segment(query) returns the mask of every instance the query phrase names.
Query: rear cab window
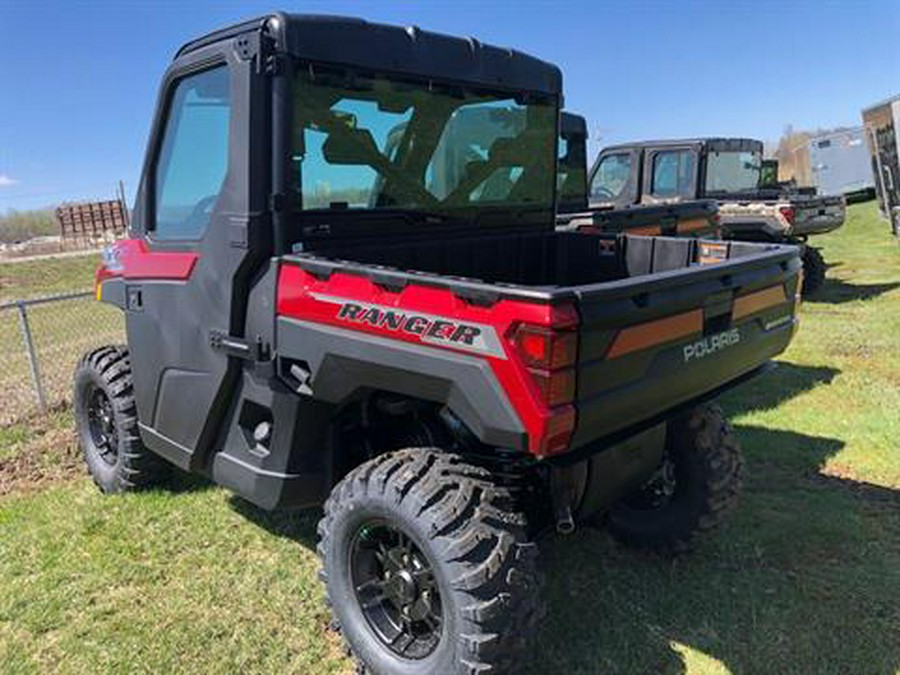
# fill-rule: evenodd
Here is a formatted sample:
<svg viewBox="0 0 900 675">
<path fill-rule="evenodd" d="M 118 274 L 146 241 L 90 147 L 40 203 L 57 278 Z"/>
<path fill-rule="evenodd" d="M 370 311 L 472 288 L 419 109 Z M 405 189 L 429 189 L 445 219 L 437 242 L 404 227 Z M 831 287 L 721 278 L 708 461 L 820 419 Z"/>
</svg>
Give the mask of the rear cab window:
<svg viewBox="0 0 900 675">
<path fill-rule="evenodd" d="M 460 213 L 473 207 L 540 207 L 552 212 L 554 192 L 557 112 L 555 101 L 521 98 L 505 92 L 442 88 L 432 83 L 400 82 L 380 76 L 348 75 L 321 67 L 312 78 L 306 69 L 298 69 L 295 79 L 293 157 L 296 202 L 304 210 L 388 209 L 421 210 L 443 214 Z"/>
<path fill-rule="evenodd" d="M 586 202 L 586 154 L 584 142 L 573 141 L 561 135 L 559 142 L 557 188 L 558 201 L 562 204 L 580 204 Z"/>
</svg>

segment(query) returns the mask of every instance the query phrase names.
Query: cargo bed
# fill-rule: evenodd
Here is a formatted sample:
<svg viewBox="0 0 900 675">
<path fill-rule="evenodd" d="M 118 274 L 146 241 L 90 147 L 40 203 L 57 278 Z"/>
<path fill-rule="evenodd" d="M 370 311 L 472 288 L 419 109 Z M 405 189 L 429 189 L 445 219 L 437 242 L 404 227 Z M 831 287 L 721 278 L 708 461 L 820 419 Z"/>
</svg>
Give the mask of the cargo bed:
<svg viewBox="0 0 900 675">
<path fill-rule="evenodd" d="M 575 307 L 578 317 L 577 389 L 575 399 L 577 421 L 570 448 L 575 449 L 599 442 L 617 431 L 637 425 L 737 379 L 759 367 L 786 348 L 794 332 L 800 261 L 797 246 L 661 237 L 623 236 L 544 231 L 416 241 L 320 246 L 316 252 L 286 256 L 282 264 L 299 266 L 316 278 L 328 280 L 335 274 L 361 276 L 397 295 L 397 307 L 403 309 L 403 290 L 416 284 L 440 288 L 483 308 L 507 300 Z"/>
</svg>

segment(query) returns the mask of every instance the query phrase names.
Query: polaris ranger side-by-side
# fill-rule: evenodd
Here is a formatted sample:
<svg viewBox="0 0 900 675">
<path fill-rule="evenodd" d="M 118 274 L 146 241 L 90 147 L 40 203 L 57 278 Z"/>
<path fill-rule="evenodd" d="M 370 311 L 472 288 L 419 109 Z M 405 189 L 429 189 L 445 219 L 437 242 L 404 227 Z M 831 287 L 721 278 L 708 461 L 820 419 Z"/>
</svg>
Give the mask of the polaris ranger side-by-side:
<svg viewBox="0 0 900 675">
<path fill-rule="evenodd" d="M 563 111 L 561 116 L 559 145 L 560 149 L 559 163 L 557 229 L 626 234 L 707 237 L 719 238 L 721 231 L 716 200 L 697 200 L 663 204 L 612 204 L 601 201 L 592 201 L 588 195 L 587 133 L 586 120 L 581 116 Z"/>
<path fill-rule="evenodd" d="M 620 539 L 644 548 L 682 550 L 734 505 L 743 468 L 737 442 L 712 397 L 758 373 L 789 344 L 795 329 L 800 258 L 795 246 L 556 232 L 554 222 L 561 74 L 556 67 L 523 54 L 465 39 L 341 18 L 276 14 L 219 31 L 183 46 L 165 75 L 134 211 L 131 238 L 108 248 L 98 275 L 98 298 L 125 311 L 128 347 L 103 347 L 84 356 L 74 375 L 74 410 L 86 464 L 100 489 L 112 493 L 160 484 L 172 465 L 208 476 L 261 508 L 324 506 L 318 550 L 332 618 L 364 671 L 381 674 L 515 673 L 540 619 L 536 536 L 548 526 L 564 532 L 602 514 Z M 461 129 L 479 116 L 491 121 L 492 132 Z"/>
<path fill-rule="evenodd" d="M 844 196 L 806 194 L 780 186 L 764 187 L 761 180 L 763 144 L 757 140 L 733 138 L 703 138 L 699 139 L 652 141 L 612 146 L 602 150 L 591 172 L 589 190 L 591 200 L 618 207 L 634 203 L 659 204 L 706 198 L 718 200 L 720 220 L 725 238 L 750 241 L 800 244 L 803 248 L 804 274 L 803 294 L 813 293 L 824 282 L 825 264 L 818 250 L 805 244 L 809 236 L 833 231 L 844 223 L 846 206 Z"/>
</svg>

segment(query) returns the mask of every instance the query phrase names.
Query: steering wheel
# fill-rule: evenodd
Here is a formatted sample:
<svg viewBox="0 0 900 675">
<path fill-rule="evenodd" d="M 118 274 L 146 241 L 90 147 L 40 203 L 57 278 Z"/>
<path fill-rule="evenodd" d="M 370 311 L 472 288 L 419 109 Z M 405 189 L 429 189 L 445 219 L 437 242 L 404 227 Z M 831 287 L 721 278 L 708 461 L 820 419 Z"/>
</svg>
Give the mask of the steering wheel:
<svg viewBox="0 0 900 675">
<path fill-rule="evenodd" d="M 595 198 L 600 197 L 598 198 L 605 200 L 612 200 L 616 198 L 615 194 L 605 186 L 599 186 L 591 190 L 590 197 Z"/>
</svg>

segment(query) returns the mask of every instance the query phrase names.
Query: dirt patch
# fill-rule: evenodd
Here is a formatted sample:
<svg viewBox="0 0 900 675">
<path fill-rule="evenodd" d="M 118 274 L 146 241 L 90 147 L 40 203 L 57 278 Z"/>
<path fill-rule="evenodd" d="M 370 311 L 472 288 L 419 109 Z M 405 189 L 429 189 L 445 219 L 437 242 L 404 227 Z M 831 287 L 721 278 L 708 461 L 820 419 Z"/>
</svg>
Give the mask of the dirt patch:
<svg viewBox="0 0 900 675">
<path fill-rule="evenodd" d="M 82 464 L 73 426 L 65 411 L 59 410 L 48 416 L 33 418 L 27 421 L 24 432 L 8 446 L 0 449 L 0 497 L 13 493 L 29 492 L 54 484 L 71 480 L 82 473 Z"/>
</svg>

